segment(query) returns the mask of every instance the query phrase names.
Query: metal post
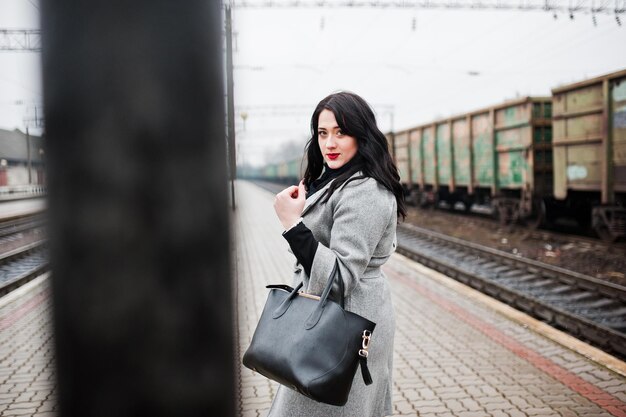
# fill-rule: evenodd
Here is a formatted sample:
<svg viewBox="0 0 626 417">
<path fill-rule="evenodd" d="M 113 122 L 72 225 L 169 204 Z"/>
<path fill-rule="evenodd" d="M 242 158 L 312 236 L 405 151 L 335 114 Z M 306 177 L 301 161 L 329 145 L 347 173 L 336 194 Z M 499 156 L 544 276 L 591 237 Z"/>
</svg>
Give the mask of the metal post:
<svg viewBox="0 0 626 417">
<path fill-rule="evenodd" d="M 26 126 L 26 134 L 27 154 L 27 158 L 28 180 L 28 184 L 31 185 L 32 183 L 32 165 L 31 150 L 31 146 L 28 126 Z"/>
<path fill-rule="evenodd" d="M 159 0 L 94 0 L 87 2 L 62 0 L 42 2 L 42 54 L 46 125 L 53 298 L 60 416 L 101 416 L 235 416 L 234 369 L 228 209 L 222 47 L 222 9 L 219 1 L 193 0 L 178 2 Z"/>
<path fill-rule="evenodd" d="M 228 139 L 229 161 L 231 188 L 231 206 L 234 211 L 236 207 L 235 202 L 235 192 L 234 181 L 236 177 L 236 151 L 235 124 L 234 117 L 235 113 L 234 106 L 234 93 L 233 70 L 233 52 L 232 29 L 232 8 L 230 4 L 225 4 L 225 21 L 226 43 L 227 50 L 226 57 L 227 95 Z"/>
</svg>

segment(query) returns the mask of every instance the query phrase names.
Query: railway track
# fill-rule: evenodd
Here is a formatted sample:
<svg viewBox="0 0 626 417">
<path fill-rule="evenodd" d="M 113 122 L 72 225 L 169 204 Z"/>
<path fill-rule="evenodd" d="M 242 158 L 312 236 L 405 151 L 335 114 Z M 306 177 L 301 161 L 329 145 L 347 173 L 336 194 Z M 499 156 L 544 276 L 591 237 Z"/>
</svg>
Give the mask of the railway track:
<svg viewBox="0 0 626 417">
<path fill-rule="evenodd" d="M 39 214 L 34 214 L 36 215 L 19 216 L 0 223 L 0 238 L 12 235 L 29 230 L 39 227 L 41 227 L 45 224 L 45 220 L 43 215 Z"/>
<path fill-rule="evenodd" d="M 570 334 L 621 358 L 626 358 L 626 287 L 589 276 L 449 236 L 410 224 L 405 223 L 398 226 L 398 252 L 429 267 L 447 275 Z M 258 185 L 273 193 L 283 190 L 284 185 L 258 181 Z"/>
<path fill-rule="evenodd" d="M 403 224 L 398 227 L 398 252 L 550 324 L 622 358 L 626 358 L 626 287 L 604 281 L 588 276 L 448 236 L 409 224 Z"/>
<path fill-rule="evenodd" d="M 31 215 L 13 218 L 0 224 L 0 267 L 0 297 L 12 291 L 48 270 L 48 256 L 47 245 L 43 231 L 45 220 L 42 215 Z M 30 239 L 25 239 L 25 233 L 31 233 Z"/>
<path fill-rule="evenodd" d="M 44 240 L 28 244 L 0 255 L 0 297 L 23 285 L 32 279 L 48 270 L 47 251 L 46 243 Z"/>
</svg>

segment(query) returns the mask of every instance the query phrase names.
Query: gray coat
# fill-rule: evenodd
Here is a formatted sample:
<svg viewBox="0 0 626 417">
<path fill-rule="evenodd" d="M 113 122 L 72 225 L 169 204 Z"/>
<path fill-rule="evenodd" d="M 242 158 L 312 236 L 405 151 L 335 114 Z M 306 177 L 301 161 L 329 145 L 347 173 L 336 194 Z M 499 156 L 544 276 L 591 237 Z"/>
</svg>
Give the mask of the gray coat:
<svg viewBox="0 0 626 417">
<path fill-rule="evenodd" d="M 365 386 L 359 369 L 355 376 L 347 405 L 339 407 L 318 403 L 284 386 L 280 386 L 267 417 L 380 417 L 392 414 L 392 365 L 395 322 L 388 281 L 380 268 L 395 250 L 396 240 L 397 207 L 394 195 L 372 178 L 355 180 L 335 190 L 329 201 L 323 204 L 319 201 L 330 183 L 307 199 L 302 215 L 305 224 L 319 242 L 309 278 L 300 264 L 296 263 L 293 281 L 294 286 L 304 279 L 305 292 L 320 295 L 326 284 L 336 259 L 338 259 L 345 290 L 345 308 L 367 318 L 376 323 L 369 350 L 368 364 L 373 380 L 373 385 Z"/>
</svg>

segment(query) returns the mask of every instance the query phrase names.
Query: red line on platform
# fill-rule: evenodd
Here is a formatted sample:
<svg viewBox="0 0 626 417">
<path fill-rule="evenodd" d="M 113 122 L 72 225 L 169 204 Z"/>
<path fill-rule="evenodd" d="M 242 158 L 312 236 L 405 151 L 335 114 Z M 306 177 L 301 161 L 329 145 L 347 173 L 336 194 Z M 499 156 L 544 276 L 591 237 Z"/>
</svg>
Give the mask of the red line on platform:
<svg viewBox="0 0 626 417">
<path fill-rule="evenodd" d="M 45 290 L 24 303 L 15 310 L 14 310 L 4 317 L 0 319 L 0 332 L 10 327 L 38 306 L 44 301 L 49 298 L 49 291 Z"/>
<path fill-rule="evenodd" d="M 403 274 L 387 266 L 385 273 L 399 282 L 415 290 L 423 296 L 483 333 L 490 338 L 525 360 L 534 366 L 579 394 L 593 402 L 614 416 L 619 417 L 626 417 L 626 404 L 617 398 L 574 374 L 547 358 L 520 343 L 511 337 L 506 335 L 495 327 L 485 322 L 477 316 L 435 293 Z"/>
</svg>

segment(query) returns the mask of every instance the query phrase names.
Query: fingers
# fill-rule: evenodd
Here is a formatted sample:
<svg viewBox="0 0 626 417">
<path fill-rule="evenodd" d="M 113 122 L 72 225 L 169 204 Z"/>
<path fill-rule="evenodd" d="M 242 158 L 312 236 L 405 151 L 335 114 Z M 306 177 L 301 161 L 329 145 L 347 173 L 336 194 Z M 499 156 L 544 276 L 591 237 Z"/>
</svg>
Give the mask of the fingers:
<svg viewBox="0 0 626 417">
<path fill-rule="evenodd" d="M 293 185 L 286 188 L 282 190 L 282 191 L 275 195 L 274 202 L 275 207 L 280 202 L 286 200 L 306 200 L 306 188 L 304 185 L 304 180 L 301 180 L 297 186 Z"/>
<path fill-rule="evenodd" d="M 306 188 L 305 188 L 303 180 L 301 180 L 297 188 L 298 189 L 298 193 L 297 198 L 306 199 Z"/>
<path fill-rule="evenodd" d="M 287 197 L 290 197 L 294 192 L 298 190 L 298 187 L 296 186 L 292 186 L 288 187 L 283 190 L 276 195 L 276 198 L 279 199 Z"/>
<path fill-rule="evenodd" d="M 274 202 L 275 206 L 279 201 L 286 199 L 291 199 L 296 197 L 292 197 L 292 194 L 298 190 L 298 186 L 291 186 L 286 188 L 277 194 L 275 195 Z"/>
</svg>

